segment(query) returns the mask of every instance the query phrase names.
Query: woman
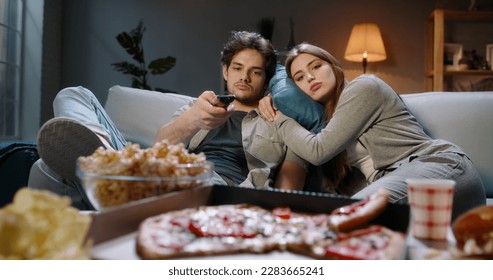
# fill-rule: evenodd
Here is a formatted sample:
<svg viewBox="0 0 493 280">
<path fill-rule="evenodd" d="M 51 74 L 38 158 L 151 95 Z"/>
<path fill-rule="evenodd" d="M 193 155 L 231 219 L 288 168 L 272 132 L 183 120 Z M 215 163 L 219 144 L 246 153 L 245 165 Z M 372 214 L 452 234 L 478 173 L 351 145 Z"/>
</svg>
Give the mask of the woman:
<svg viewBox="0 0 493 280">
<path fill-rule="evenodd" d="M 300 89 L 314 100 L 324 105 L 326 112 L 326 126 L 320 133 L 314 134 L 306 130 L 292 119 L 275 110 L 266 110 L 266 104 L 271 104 L 271 99 L 264 99 L 260 108 L 263 116 L 276 124 L 279 133 L 289 148 L 314 165 L 320 165 L 332 160 L 333 168 L 332 182 L 340 184 L 348 173 L 348 166 L 357 167 L 364 175 L 369 185 L 352 196 L 355 198 L 363 198 L 381 188 L 387 188 L 393 201 L 407 201 L 407 189 L 406 178 L 429 178 L 452 179 L 456 181 L 454 201 L 453 217 L 477 205 L 485 204 L 485 195 L 481 180 L 474 166 L 466 154 L 455 144 L 439 139 L 431 139 L 408 110 L 399 95 L 383 81 L 372 75 L 363 75 L 350 82 L 346 82 L 341 64 L 324 49 L 304 43 L 293 47 L 286 60 L 286 70 L 288 75 Z"/>
</svg>

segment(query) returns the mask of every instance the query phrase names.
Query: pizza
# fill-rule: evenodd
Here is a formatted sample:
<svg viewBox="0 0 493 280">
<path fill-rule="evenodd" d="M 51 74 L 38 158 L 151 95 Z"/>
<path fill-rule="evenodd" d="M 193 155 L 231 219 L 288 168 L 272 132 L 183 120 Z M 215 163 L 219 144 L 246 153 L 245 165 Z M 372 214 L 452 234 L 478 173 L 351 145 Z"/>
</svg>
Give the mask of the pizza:
<svg viewBox="0 0 493 280">
<path fill-rule="evenodd" d="M 365 260 L 389 260 L 402 258 L 404 253 L 405 243 L 405 239 L 403 234 L 378 225 L 373 225 L 365 228 L 355 230 L 349 233 L 340 233 L 333 239 L 326 239 L 319 243 L 313 244 L 310 248 L 312 257 L 323 259 Z"/>
<path fill-rule="evenodd" d="M 296 219 L 292 219 L 293 224 L 288 224 L 290 220 L 275 216 L 272 212 L 257 206 L 245 204 L 235 205 L 203 206 L 196 208 L 189 208 L 170 212 L 149 218 L 140 225 L 137 238 L 137 251 L 140 256 L 145 259 L 177 258 L 184 257 L 227 254 L 252 252 L 257 253 L 266 253 L 273 250 L 284 250 L 288 242 L 282 242 L 285 240 L 291 243 L 299 242 L 297 238 Z"/>
<path fill-rule="evenodd" d="M 319 259 L 392 259 L 399 258 L 404 247 L 404 237 L 402 233 L 393 231 L 382 226 L 363 225 L 372 219 L 360 219 L 360 214 L 353 217 L 361 224 L 355 225 L 356 230 L 346 232 L 338 231 L 331 222 L 334 215 L 338 215 L 337 208 L 333 213 L 317 214 L 294 211 L 288 207 L 279 207 L 269 210 L 252 204 L 230 204 L 226 205 L 202 206 L 172 211 L 148 218 L 140 224 L 136 239 L 136 249 L 139 256 L 143 259 L 171 259 L 187 257 L 249 253 L 263 254 L 275 251 L 287 251 Z M 370 209 L 362 206 L 372 204 L 356 202 L 349 206 L 355 208 Z M 378 197 L 369 197 L 370 201 Z M 370 211 L 370 216 L 375 212 Z"/>
<path fill-rule="evenodd" d="M 385 209 L 389 199 L 389 192 L 385 189 L 379 189 L 379 190 L 360 201 L 346 206 L 335 209 L 331 214 L 329 224 L 332 230 L 345 232 L 346 231 L 350 231 L 355 229 L 362 225 L 366 224 L 381 214 Z"/>
</svg>

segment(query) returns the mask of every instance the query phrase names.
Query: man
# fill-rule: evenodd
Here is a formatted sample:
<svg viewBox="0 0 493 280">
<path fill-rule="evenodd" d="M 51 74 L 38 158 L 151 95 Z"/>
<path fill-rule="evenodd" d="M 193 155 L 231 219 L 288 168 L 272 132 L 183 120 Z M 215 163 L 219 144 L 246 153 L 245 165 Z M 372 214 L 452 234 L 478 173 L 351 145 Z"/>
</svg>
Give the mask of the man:
<svg viewBox="0 0 493 280">
<path fill-rule="evenodd" d="M 184 107 L 176 113 L 172 122 L 163 126 L 156 135 L 155 141 L 166 139 L 172 143 L 187 143 L 190 150 L 194 152 L 204 152 L 207 159 L 214 163 L 216 175 L 213 182 L 217 184 L 242 185 L 260 187 L 267 187 L 272 186 L 273 177 L 277 175 L 274 186 L 289 189 L 302 187 L 304 182 L 306 165 L 305 161 L 288 151 L 283 143 L 273 131 L 271 124 L 261 119 L 256 109 L 260 100 L 263 96 L 269 81 L 275 73 L 275 67 L 277 59 L 274 48 L 269 41 L 254 32 L 234 32 L 224 47 L 222 54 L 222 72 L 228 92 L 237 98 L 226 108 L 215 106 L 216 96 L 212 91 L 206 91 L 201 94 L 193 105 Z"/>
<path fill-rule="evenodd" d="M 272 133 L 272 124 L 261 119 L 256 108 L 259 101 L 263 96 L 269 80 L 274 74 L 276 59 L 275 51 L 270 42 L 255 33 L 241 31 L 234 33 L 225 45 L 221 59 L 223 74 L 229 92 L 237 98 L 228 108 L 216 106 L 216 95 L 210 91 L 203 92 L 192 105 L 180 109 L 175 115 L 174 121 L 162 127 L 156 134 L 155 141 L 167 140 L 171 143 L 188 143 L 188 148 L 193 152 L 204 152 L 207 159 L 215 164 L 214 184 L 260 186 L 272 186 L 272 178 L 277 175 L 276 186 L 286 188 L 302 186 L 305 176 L 305 161 L 286 150 L 286 146 Z M 119 150 L 125 146 L 126 141 L 106 113 L 92 92 L 82 87 L 70 87 L 59 92 L 53 103 L 55 116 L 41 127 L 38 136 L 38 152 L 46 165 L 63 179 L 63 190 L 56 190 L 57 193 L 70 196 L 75 206 L 81 209 L 91 209 L 90 205 L 75 174 L 76 161 L 79 156 L 92 154 L 99 146 Z"/>
</svg>

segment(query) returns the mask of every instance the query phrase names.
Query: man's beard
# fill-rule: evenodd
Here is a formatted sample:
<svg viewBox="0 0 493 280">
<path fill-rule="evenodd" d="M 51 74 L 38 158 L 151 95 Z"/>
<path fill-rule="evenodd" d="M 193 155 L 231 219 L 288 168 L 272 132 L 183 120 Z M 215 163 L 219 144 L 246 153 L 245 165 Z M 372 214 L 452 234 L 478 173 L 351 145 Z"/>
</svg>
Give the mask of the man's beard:
<svg viewBox="0 0 493 280">
<path fill-rule="evenodd" d="M 255 96 L 250 96 L 252 95 L 245 96 L 239 95 L 241 96 L 236 95 L 236 100 L 241 103 L 247 105 L 252 106 L 256 106 L 262 97 L 264 96 L 263 93 L 259 93 Z"/>
</svg>

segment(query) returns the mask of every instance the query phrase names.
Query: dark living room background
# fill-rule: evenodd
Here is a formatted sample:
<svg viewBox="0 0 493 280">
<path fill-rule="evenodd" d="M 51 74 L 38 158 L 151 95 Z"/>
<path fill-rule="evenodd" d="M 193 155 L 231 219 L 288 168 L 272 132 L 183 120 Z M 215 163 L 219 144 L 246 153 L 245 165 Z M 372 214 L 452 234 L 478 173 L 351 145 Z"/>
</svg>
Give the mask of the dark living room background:
<svg viewBox="0 0 493 280">
<path fill-rule="evenodd" d="M 110 64 L 131 59 L 115 38 L 120 32 L 133 30 L 142 19 L 146 29 L 143 41 L 147 62 L 162 56 L 174 56 L 177 64 L 168 73 L 150 78 L 151 86 L 173 90 L 181 94 L 196 96 L 205 90 L 219 91 L 221 84 L 219 59 L 222 45 L 232 30 L 256 30 L 259 20 L 266 18 L 274 19 L 273 42 L 278 50 L 285 50 L 291 38 L 290 23 L 292 19 L 294 40 L 297 44 L 306 41 L 323 47 L 340 59 L 346 70 L 347 79 L 351 79 L 362 73 L 361 63 L 344 61 L 344 53 L 353 25 L 362 22 L 376 23 L 380 27 L 387 55 L 387 60 L 368 64 L 367 73 L 376 74 L 390 84 L 400 94 L 420 92 L 424 91 L 424 66 L 425 20 L 432 10 L 438 7 L 447 9 L 468 10 L 469 0 L 417 0 L 413 1 L 377 0 L 370 1 L 362 0 L 252 0 L 248 1 L 232 0 L 19 0 L 24 4 L 23 38 L 20 97 L 21 104 L 19 140 L 33 140 L 40 125 L 53 116 L 52 101 L 57 92 L 64 87 L 80 85 L 91 89 L 104 105 L 109 87 L 114 85 L 131 86 L 130 76 L 114 70 Z M 479 7 L 492 10 L 492 0 L 477 1 Z"/>
</svg>

